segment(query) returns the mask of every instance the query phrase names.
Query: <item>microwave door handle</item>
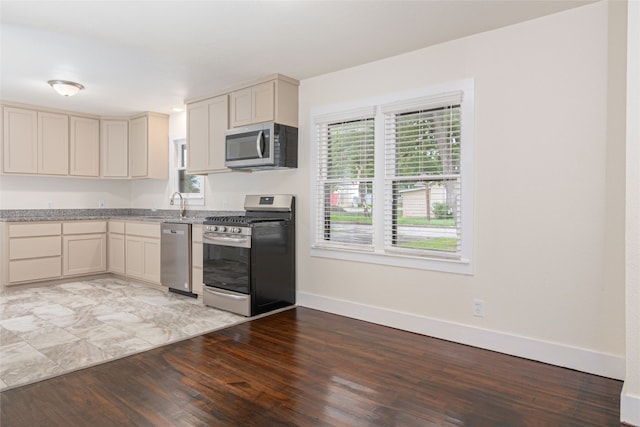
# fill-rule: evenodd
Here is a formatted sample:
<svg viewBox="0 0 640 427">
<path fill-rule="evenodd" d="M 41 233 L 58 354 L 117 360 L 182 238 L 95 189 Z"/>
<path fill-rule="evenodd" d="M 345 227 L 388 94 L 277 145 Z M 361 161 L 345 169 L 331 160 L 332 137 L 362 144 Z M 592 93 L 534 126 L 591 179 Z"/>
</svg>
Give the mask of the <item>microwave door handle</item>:
<svg viewBox="0 0 640 427">
<path fill-rule="evenodd" d="M 256 150 L 259 158 L 263 158 L 264 150 L 264 142 L 263 144 L 264 138 L 264 133 L 262 130 L 258 133 L 256 141 Z"/>
</svg>

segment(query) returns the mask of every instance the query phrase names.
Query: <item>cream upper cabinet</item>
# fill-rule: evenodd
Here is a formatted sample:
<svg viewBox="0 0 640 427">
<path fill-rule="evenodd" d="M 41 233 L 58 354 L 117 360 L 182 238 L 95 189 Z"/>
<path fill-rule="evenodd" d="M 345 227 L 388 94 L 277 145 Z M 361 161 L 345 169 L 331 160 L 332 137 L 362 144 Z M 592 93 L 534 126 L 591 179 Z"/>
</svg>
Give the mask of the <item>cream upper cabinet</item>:
<svg viewBox="0 0 640 427">
<path fill-rule="evenodd" d="M 231 127 L 237 127 L 262 122 L 274 120 L 274 87 L 275 83 L 271 81 L 230 93 L 231 103 Z"/>
<path fill-rule="evenodd" d="M 132 178 L 149 178 L 168 179 L 168 116 L 154 113 L 148 113 L 144 115 L 129 120 L 129 173 Z"/>
<path fill-rule="evenodd" d="M 224 95 L 187 105 L 187 150 L 188 154 L 187 171 L 191 174 L 199 174 L 230 171 L 224 166 L 225 154 L 225 132 L 228 127 L 228 95 Z"/>
<path fill-rule="evenodd" d="M 101 168 L 100 166 L 101 176 L 111 178 L 124 178 L 128 177 L 128 120 L 112 120 L 106 119 L 101 121 L 100 125 L 101 135 L 100 139 L 101 155 Z"/>
<path fill-rule="evenodd" d="M 298 127 L 298 81 L 279 75 L 274 79 L 239 90 L 230 93 L 229 110 L 229 122 L 231 127 L 238 127 L 261 122 L 274 121 L 285 125 Z"/>
<path fill-rule="evenodd" d="M 251 88 L 251 104 L 252 108 L 251 113 L 252 123 L 271 121 L 275 119 L 275 97 L 274 92 L 275 82 L 267 82 Z"/>
<path fill-rule="evenodd" d="M 69 130 L 68 115 L 17 108 L 5 107 L 3 117 L 4 126 L 3 135 L 3 172 L 8 173 L 60 175 L 68 175 Z"/>
<path fill-rule="evenodd" d="M 4 107 L 3 116 L 3 171 L 6 173 L 37 173 L 38 163 L 38 137 L 37 133 L 38 125 L 38 115 L 36 111 L 16 108 Z"/>
<path fill-rule="evenodd" d="M 252 123 L 252 100 L 251 87 L 230 93 L 230 127 L 237 127 L 247 125 Z"/>
<path fill-rule="evenodd" d="M 37 173 L 41 174 L 56 175 L 69 175 L 69 118 L 67 115 L 47 112 L 38 112 L 38 127 L 37 131 L 38 137 L 38 164 Z"/>
<path fill-rule="evenodd" d="M 70 163 L 69 174 L 75 176 L 80 176 L 95 177 L 99 176 L 100 156 L 99 123 L 98 119 L 70 116 L 70 137 L 69 141 L 70 153 Z"/>
</svg>

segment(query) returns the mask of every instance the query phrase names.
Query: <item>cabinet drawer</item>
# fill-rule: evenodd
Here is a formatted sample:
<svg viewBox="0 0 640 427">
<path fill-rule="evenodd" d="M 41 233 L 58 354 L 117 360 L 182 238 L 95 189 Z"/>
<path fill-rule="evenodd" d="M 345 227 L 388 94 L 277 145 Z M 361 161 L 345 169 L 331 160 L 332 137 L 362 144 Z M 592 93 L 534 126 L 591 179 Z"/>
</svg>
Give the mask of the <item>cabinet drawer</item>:
<svg viewBox="0 0 640 427">
<path fill-rule="evenodd" d="M 61 257 L 57 257 L 10 261 L 9 266 L 9 282 L 18 282 L 56 278 L 61 276 Z"/>
<path fill-rule="evenodd" d="M 160 229 L 160 223 L 149 223 L 131 222 L 127 222 L 125 226 L 126 234 L 129 235 L 134 235 L 146 237 L 159 238 L 161 234 Z"/>
<path fill-rule="evenodd" d="M 9 239 L 9 256 L 10 260 L 55 256 L 61 255 L 61 236 L 45 236 L 41 237 L 30 237 Z"/>
<path fill-rule="evenodd" d="M 125 223 L 122 221 L 109 221 L 108 226 L 108 231 L 111 233 L 115 233 L 124 234 L 125 232 Z"/>
<path fill-rule="evenodd" d="M 72 234 L 78 234 L 101 233 L 106 233 L 107 229 L 106 221 L 75 221 L 73 222 L 67 222 L 63 223 L 63 234 L 67 235 Z"/>
<path fill-rule="evenodd" d="M 48 222 L 46 223 L 36 223 L 14 224 L 9 224 L 9 237 L 21 237 L 40 236 L 61 235 L 61 223 L 57 222 Z"/>
</svg>

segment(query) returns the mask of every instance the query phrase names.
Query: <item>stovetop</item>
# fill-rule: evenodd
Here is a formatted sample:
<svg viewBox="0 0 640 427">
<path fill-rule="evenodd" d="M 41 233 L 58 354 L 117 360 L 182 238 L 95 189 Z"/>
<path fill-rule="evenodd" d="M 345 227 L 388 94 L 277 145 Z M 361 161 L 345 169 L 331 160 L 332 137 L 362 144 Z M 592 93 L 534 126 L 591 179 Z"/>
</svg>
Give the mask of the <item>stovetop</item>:
<svg viewBox="0 0 640 427">
<path fill-rule="evenodd" d="M 219 216 L 207 217 L 204 222 L 204 224 L 225 225 L 249 225 L 262 222 L 282 221 L 282 218 L 265 217 L 251 216 L 246 216 L 240 215 L 238 216 Z"/>
</svg>

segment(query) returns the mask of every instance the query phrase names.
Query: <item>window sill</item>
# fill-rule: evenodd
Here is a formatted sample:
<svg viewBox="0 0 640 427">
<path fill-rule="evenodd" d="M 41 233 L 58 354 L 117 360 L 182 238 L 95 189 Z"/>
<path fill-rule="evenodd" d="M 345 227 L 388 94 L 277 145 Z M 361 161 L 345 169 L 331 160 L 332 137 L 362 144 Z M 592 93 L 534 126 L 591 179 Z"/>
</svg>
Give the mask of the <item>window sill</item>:
<svg viewBox="0 0 640 427">
<path fill-rule="evenodd" d="M 459 260 L 428 258 L 372 252 L 368 253 L 340 248 L 331 248 L 312 246 L 311 251 L 311 256 L 316 257 L 342 260 L 392 266 L 450 273 L 472 275 L 473 273 L 473 266 L 470 260 L 466 259 Z"/>
</svg>

